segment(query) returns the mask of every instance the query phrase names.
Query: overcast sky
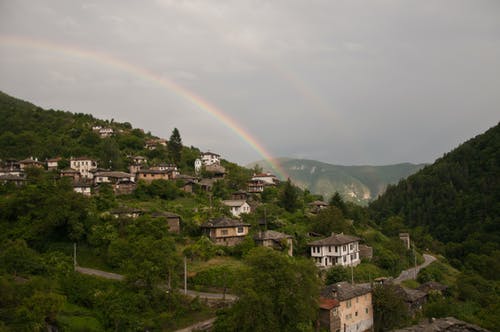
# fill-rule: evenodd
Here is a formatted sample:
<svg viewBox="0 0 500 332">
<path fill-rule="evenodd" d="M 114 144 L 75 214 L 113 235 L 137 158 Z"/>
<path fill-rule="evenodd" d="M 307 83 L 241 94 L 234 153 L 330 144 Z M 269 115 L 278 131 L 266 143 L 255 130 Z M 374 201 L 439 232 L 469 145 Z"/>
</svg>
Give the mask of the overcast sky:
<svg viewBox="0 0 500 332">
<path fill-rule="evenodd" d="M 92 114 L 96 117 L 130 123 L 167 139 L 175 126 L 179 129 L 184 143 L 220 153 L 226 159 L 243 164 L 263 158 L 253 148 L 219 120 L 179 93 L 136 73 L 145 70 L 162 79 L 166 79 L 210 103 L 233 120 L 274 156 L 298 157 L 340 164 L 386 164 L 402 162 L 431 162 L 464 141 L 497 124 L 500 118 L 500 1 L 421 1 L 290 0 L 274 1 L 171 0 L 137 1 L 0 0 L 0 90 L 43 107 Z M 112 65 L 116 59 L 128 66 Z"/>
</svg>

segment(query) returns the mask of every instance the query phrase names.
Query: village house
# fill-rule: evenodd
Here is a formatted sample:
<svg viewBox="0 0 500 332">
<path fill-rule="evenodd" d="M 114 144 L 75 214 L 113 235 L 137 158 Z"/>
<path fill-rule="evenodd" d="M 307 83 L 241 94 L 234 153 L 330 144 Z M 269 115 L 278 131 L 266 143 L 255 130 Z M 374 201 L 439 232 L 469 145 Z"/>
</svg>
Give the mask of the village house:
<svg viewBox="0 0 500 332">
<path fill-rule="evenodd" d="M 12 174 L 0 174 L 0 183 L 2 184 L 6 184 L 11 183 L 15 185 L 16 186 L 21 186 L 25 184 L 27 180 L 26 179 L 24 176 Z"/>
<path fill-rule="evenodd" d="M 231 214 L 235 217 L 239 217 L 241 214 L 245 213 L 249 213 L 251 212 L 251 208 L 249 204 L 246 201 L 242 200 L 223 200 L 222 202 L 224 205 L 229 207 L 230 209 Z"/>
<path fill-rule="evenodd" d="M 264 191 L 265 187 L 266 186 L 264 181 L 260 180 L 252 180 L 248 182 L 247 187 L 247 191 L 250 193 L 261 193 Z"/>
<path fill-rule="evenodd" d="M 217 164 L 215 165 L 220 165 L 220 155 L 217 154 L 212 152 L 203 152 L 205 153 L 201 153 L 201 161 L 203 165 L 203 166 L 207 166 Z"/>
<path fill-rule="evenodd" d="M 177 166 L 174 164 L 160 163 L 160 164 L 150 167 L 150 170 L 156 170 L 163 171 L 167 171 L 170 179 L 175 179 L 180 173 L 178 170 Z"/>
<path fill-rule="evenodd" d="M 118 171 L 106 171 L 102 172 L 96 172 L 94 175 L 93 180 L 95 185 L 102 184 L 100 183 L 105 183 L 116 184 L 120 182 L 134 182 L 134 177 L 132 174 Z"/>
<path fill-rule="evenodd" d="M 156 148 L 159 146 L 167 147 L 167 140 L 159 138 L 154 138 L 156 139 L 150 139 L 146 141 L 145 145 L 145 149 L 152 150 L 158 149 Z"/>
<path fill-rule="evenodd" d="M 271 185 L 273 186 L 280 182 L 279 181 L 278 178 L 274 175 L 270 173 L 260 173 L 258 174 L 254 174 L 251 179 L 253 181 L 259 181 L 257 180 L 263 181 L 265 185 Z"/>
<path fill-rule="evenodd" d="M 81 179 L 81 175 L 79 171 L 72 169 L 64 169 L 63 171 L 62 169 L 59 173 L 61 177 L 68 177 L 72 179 L 74 181 L 78 181 Z"/>
<path fill-rule="evenodd" d="M 231 193 L 231 199 L 234 200 L 247 200 L 249 196 L 247 192 L 243 191 L 238 191 Z"/>
<path fill-rule="evenodd" d="M 126 218 L 135 219 L 144 214 L 143 210 L 127 207 L 121 207 L 110 211 L 110 213 L 113 217 L 117 219 L 120 218 Z"/>
<path fill-rule="evenodd" d="M 154 180 L 158 180 L 162 179 L 165 180 L 169 180 L 169 171 L 165 171 L 148 169 L 143 169 L 138 171 L 136 175 L 136 179 L 137 181 L 142 180 L 148 182 L 150 182 Z"/>
<path fill-rule="evenodd" d="M 48 170 L 57 170 L 59 165 L 59 162 L 63 159 L 61 158 L 53 158 L 51 159 L 47 159 L 46 164 Z"/>
<path fill-rule="evenodd" d="M 336 265 L 343 266 L 355 266 L 360 263 L 359 248 L 359 238 L 353 236 L 345 235 L 342 233 L 338 234 L 332 233 L 331 237 L 311 242 L 307 245 L 311 248 L 311 256 L 315 260 L 317 267 L 328 268 Z"/>
<path fill-rule="evenodd" d="M 233 246 L 243 241 L 244 237 L 248 235 L 249 231 L 250 224 L 244 223 L 240 220 L 230 219 L 226 217 L 221 217 L 223 218 L 213 219 L 208 222 L 201 225 L 203 232 L 215 243 L 219 245 Z"/>
<path fill-rule="evenodd" d="M 19 161 L 19 165 L 21 170 L 26 170 L 26 169 L 31 167 L 36 168 L 44 168 L 44 163 L 38 161 L 38 159 L 30 157 L 31 158 L 29 158 Z"/>
<path fill-rule="evenodd" d="M 78 193 L 82 194 L 85 196 L 91 196 L 92 192 L 92 186 L 90 183 L 84 182 L 74 182 L 73 185 L 73 190 Z"/>
<path fill-rule="evenodd" d="M 135 164 L 142 165 L 147 163 L 147 158 L 143 156 L 134 156 L 130 157 L 133 164 Z"/>
<path fill-rule="evenodd" d="M 81 175 L 81 177 L 86 178 L 92 179 L 93 177 L 93 173 L 92 171 L 97 169 L 97 161 L 94 160 L 90 158 L 84 157 L 80 157 L 76 158 L 71 158 L 70 161 L 70 168 L 74 170 L 77 170 Z"/>
<path fill-rule="evenodd" d="M 370 285 L 366 284 L 352 284 L 345 282 L 340 282 L 325 287 L 320 294 L 320 325 L 332 332 L 359 332 L 372 331 L 373 327 L 373 318 L 372 291 Z M 338 300 L 338 306 L 335 302 L 327 300 Z"/>
<path fill-rule="evenodd" d="M 14 168 L 10 167 L 8 168 L 4 168 L 0 169 L 0 176 L 3 175 L 12 175 L 22 177 L 24 177 L 24 171 L 19 168 Z"/>
<path fill-rule="evenodd" d="M 259 231 L 254 237 L 255 242 L 259 245 L 272 248 L 279 250 L 283 250 L 286 249 L 289 256 L 293 256 L 293 237 L 290 235 L 271 230 L 264 231 Z"/>
<path fill-rule="evenodd" d="M 424 305 L 427 301 L 427 293 L 416 289 L 412 289 L 396 285 L 395 288 L 396 294 L 403 299 L 412 317 L 415 317 L 416 314 L 421 311 Z"/>
<path fill-rule="evenodd" d="M 210 176 L 216 178 L 224 178 L 226 174 L 226 168 L 218 164 L 212 164 L 210 165 L 205 166 L 205 171 L 208 173 L 210 173 Z"/>
<path fill-rule="evenodd" d="M 323 201 L 317 200 L 308 204 L 309 208 L 311 213 L 319 213 L 319 212 L 327 207 L 328 207 L 328 203 L 327 203 Z"/>
<path fill-rule="evenodd" d="M 369 260 L 373 258 L 373 248 L 370 246 L 362 244 L 359 244 L 359 253 L 360 259 L 369 259 Z"/>
<path fill-rule="evenodd" d="M 151 217 L 156 218 L 161 218 L 165 219 L 169 230 L 169 232 L 179 234 L 180 232 L 181 221 L 181 217 L 178 215 L 174 213 L 168 212 L 164 211 L 166 212 L 155 212 L 151 213 Z"/>
</svg>

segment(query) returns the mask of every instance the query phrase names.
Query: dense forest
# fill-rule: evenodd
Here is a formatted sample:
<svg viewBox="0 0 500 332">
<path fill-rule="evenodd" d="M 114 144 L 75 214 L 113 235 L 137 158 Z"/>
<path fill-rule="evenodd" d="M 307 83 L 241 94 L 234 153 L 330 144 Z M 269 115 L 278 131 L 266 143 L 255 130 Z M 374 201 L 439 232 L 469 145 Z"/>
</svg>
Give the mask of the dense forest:
<svg viewBox="0 0 500 332">
<path fill-rule="evenodd" d="M 498 128 L 493 136 L 478 145 L 495 157 L 488 158 L 472 153 L 467 172 L 475 175 L 473 191 L 456 191 L 474 201 L 475 207 L 488 203 L 482 214 L 473 214 L 466 222 L 476 222 L 480 249 L 461 248 L 481 258 L 471 264 L 467 255 L 457 255 L 457 246 L 467 244 L 468 234 L 447 234 L 443 238 L 433 231 L 434 226 L 416 218 L 416 209 L 409 214 L 403 204 L 423 196 L 417 195 L 390 198 L 403 182 L 392 188 L 368 209 L 346 201 L 337 193 L 329 201 L 329 206 L 313 213 L 309 204 L 324 198 L 284 181 L 248 198 L 253 212 L 241 216 L 241 220 L 250 226 L 250 232 L 244 241 L 233 247 L 216 245 L 202 232 L 202 225 L 213 218 L 232 217 L 229 208 L 222 203 L 236 191 L 244 190 L 254 171 L 225 160 L 220 161 L 227 172 L 225 177 L 214 180 L 209 173 L 202 171 L 199 177 L 213 179 L 213 187 L 208 191 L 194 183 L 192 192 L 183 191 L 184 182 L 179 180 L 139 181 L 133 193 L 117 195 L 107 183 L 96 186 L 88 197 L 74 191 L 70 180 L 59 176 L 58 170 L 27 169 L 25 184 L 0 183 L 0 331 L 43 331 L 50 325 L 64 331 L 171 331 L 211 317 L 218 317 L 214 328 L 219 331 L 262 330 L 313 331 L 316 327 L 318 290 L 326 284 L 342 281 L 369 282 L 378 277 L 396 277 L 403 270 L 422 260 L 420 251 L 428 248 L 436 253 L 448 255 L 459 270 L 452 268 L 445 256 L 422 271 L 412 286 L 431 280 L 442 282 L 451 287 L 451 296 L 431 302 L 421 315 L 411 318 L 391 302 L 395 294 L 383 294 L 375 300 L 377 313 L 384 314 L 385 321 L 376 318 L 376 331 L 407 325 L 423 317 L 439 317 L 450 315 L 493 329 L 498 325 L 498 278 L 476 264 L 498 250 L 498 229 L 491 228 L 498 220 L 498 170 L 498 137 Z M 170 162 L 177 165 L 181 174 L 194 175 L 194 160 L 200 156 L 198 148 L 182 146 L 181 132 L 174 128 L 166 146 L 159 145 L 149 150 L 144 145 L 154 136 L 128 124 L 96 119 L 89 115 L 43 109 L 0 93 L 0 160 L 5 161 L 33 156 L 39 159 L 62 157 L 59 168 L 67 168 L 69 157 L 85 155 L 96 158 L 100 167 L 125 171 L 133 155 L 144 155 L 150 164 Z M 308 243 L 333 232 L 354 235 L 373 248 L 373 259 L 365 259 L 353 269 L 338 267 L 320 272 L 309 257 Z M 187 261 L 187 283 L 190 290 L 235 293 L 241 300 L 231 307 L 210 306 L 198 298 L 184 296 L 180 290 L 184 276 L 183 259 Z M 274 230 L 293 236 L 293 257 L 288 257 L 286 247 L 276 250 L 259 247 L 253 238 L 262 230 Z M 124 282 L 116 282 L 74 272 L 73 251 L 76 243 L 78 265 L 123 274 Z M 408 229 L 417 243 L 417 250 L 408 250 L 397 235 Z M 165 218 L 166 212 L 178 215 L 181 219 L 180 232 L 171 232 Z M 96 125 L 114 129 L 113 136 L 101 137 L 93 129 Z M 488 184 L 480 180 L 484 171 L 473 168 L 474 159 L 488 170 Z M 450 233 L 461 233 L 467 226 L 465 220 L 457 230 L 451 223 L 444 223 Z M 139 218 L 119 215 L 120 211 L 140 211 Z M 433 174 L 433 164 L 421 172 Z M 427 212 L 427 207 L 421 207 L 419 216 Z M 486 261 L 494 269 L 498 262 Z M 257 325 L 253 317 L 264 317 Z M 483 191 L 496 197 L 482 197 Z M 473 216 L 485 216 L 480 222 Z M 446 160 L 453 152 L 439 161 Z"/>
</svg>

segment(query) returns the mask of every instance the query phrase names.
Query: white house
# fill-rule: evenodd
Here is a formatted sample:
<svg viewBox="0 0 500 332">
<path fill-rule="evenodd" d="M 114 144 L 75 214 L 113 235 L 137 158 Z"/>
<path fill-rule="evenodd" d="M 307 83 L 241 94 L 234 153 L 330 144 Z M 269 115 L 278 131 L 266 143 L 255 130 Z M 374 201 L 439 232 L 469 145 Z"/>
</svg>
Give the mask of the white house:
<svg viewBox="0 0 500 332">
<path fill-rule="evenodd" d="M 46 162 L 48 171 L 49 170 L 56 170 L 58 167 L 58 165 L 61 160 L 61 158 L 51 158 L 53 159 L 48 159 Z"/>
<path fill-rule="evenodd" d="M 92 179 L 94 174 L 90 171 L 97 169 L 97 163 L 95 160 L 85 157 L 80 157 L 78 158 L 71 158 L 70 161 L 70 167 L 71 169 L 79 171 L 82 177 Z"/>
<path fill-rule="evenodd" d="M 274 185 L 279 182 L 278 178 L 274 175 L 270 173 L 261 173 L 259 174 L 254 174 L 252 178 L 252 181 L 262 181 L 267 185 Z"/>
<path fill-rule="evenodd" d="M 251 208 L 249 204 L 244 200 L 226 200 L 222 201 L 222 203 L 230 208 L 230 210 L 231 214 L 235 217 L 239 217 L 242 213 L 249 213 L 251 212 Z"/>
<path fill-rule="evenodd" d="M 104 171 L 102 172 L 96 172 L 94 175 L 94 184 L 107 183 L 115 184 L 119 182 L 135 182 L 135 175 L 128 173 L 117 171 Z"/>
<path fill-rule="evenodd" d="M 212 165 L 215 164 L 220 164 L 220 155 L 210 152 L 205 152 L 201 154 L 201 160 L 203 165 L 206 166 Z"/>
<path fill-rule="evenodd" d="M 315 261 L 317 266 L 327 268 L 337 265 L 344 266 L 356 266 L 361 262 L 359 252 L 359 238 L 352 236 L 342 234 L 344 233 L 337 234 L 333 233 L 330 237 L 320 240 L 314 241 L 308 244 L 311 249 L 311 255 Z"/>
<path fill-rule="evenodd" d="M 78 193 L 82 194 L 85 196 L 91 196 L 91 185 L 87 183 L 74 183 L 73 186 L 73 190 Z"/>
</svg>

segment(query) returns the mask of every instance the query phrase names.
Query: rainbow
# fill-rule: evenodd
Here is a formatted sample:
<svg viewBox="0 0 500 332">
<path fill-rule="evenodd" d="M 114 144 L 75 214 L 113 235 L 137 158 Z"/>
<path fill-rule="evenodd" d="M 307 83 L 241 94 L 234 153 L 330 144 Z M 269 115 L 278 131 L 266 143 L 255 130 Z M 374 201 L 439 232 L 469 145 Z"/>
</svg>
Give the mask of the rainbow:
<svg viewBox="0 0 500 332">
<path fill-rule="evenodd" d="M 90 50 L 83 49 L 75 46 L 52 42 L 46 40 L 34 39 L 22 36 L 0 35 L 0 43 L 4 44 L 58 52 L 71 56 L 89 59 L 98 63 L 110 66 L 146 80 L 150 81 L 174 93 L 183 99 L 194 105 L 199 109 L 209 114 L 228 128 L 249 145 L 261 156 L 267 161 L 279 178 L 284 179 L 288 177 L 287 173 L 258 140 L 253 137 L 232 118 L 206 100 L 171 80 L 161 76 L 145 68 L 125 61 L 121 59 L 106 53 Z"/>
</svg>

